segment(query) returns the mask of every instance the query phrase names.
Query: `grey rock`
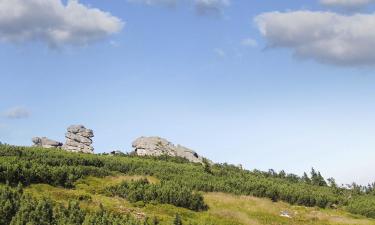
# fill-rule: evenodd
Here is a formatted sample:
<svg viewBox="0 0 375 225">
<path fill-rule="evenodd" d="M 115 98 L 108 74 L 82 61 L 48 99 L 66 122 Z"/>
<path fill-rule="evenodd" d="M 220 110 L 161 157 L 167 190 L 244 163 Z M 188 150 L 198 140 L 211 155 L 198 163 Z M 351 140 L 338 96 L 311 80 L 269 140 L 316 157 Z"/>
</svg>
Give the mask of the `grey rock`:
<svg viewBox="0 0 375 225">
<path fill-rule="evenodd" d="M 31 139 L 34 144 L 34 146 L 36 146 L 46 148 L 60 148 L 63 144 L 60 142 L 53 140 L 49 139 L 46 137 L 35 137 Z"/>
<path fill-rule="evenodd" d="M 89 146 L 89 145 L 79 142 L 75 141 L 71 139 L 68 139 L 67 137 L 65 144 L 65 146 L 68 146 L 78 148 L 84 148 L 85 146 Z"/>
<path fill-rule="evenodd" d="M 93 133 L 94 132 L 90 129 L 85 128 L 83 125 L 72 125 L 68 127 L 67 130 L 70 133 L 76 134 L 78 133 L 85 137 L 89 137 L 88 138 L 94 137 Z"/>
<path fill-rule="evenodd" d="M 85 128 L 83 125 L 72 125 L 67 128 L 67 132 L 65 135 L 66 139 L 65 144 L 61 147 L 65 150 L 74 152 L 89 153 L 93 153 L 94 149 L 91 145 L 92 143 L 92 139 L 90 138 L 94 137 L 93 131 L 90 129 Z"/>
<path fill-rule="evenodd" d="M 166 155 L 176 157 L 176 156 L 185 158 L 191 162 L 199 163 L 203 163 L 203 157 L 199 156 L 196 152 L 190 149 L 180 145 L 175 146 L 174 144 L 165 139 L 158 137 L 141 137 L 137 139 L 131 144 L 135 153 L 140 156 L 157 156 Z"/>
<path fill-rule="evenodd" d="M 92 154 L 94 150 L 95 149 L 91 146 L 87 146 L 77 147 L 71 146 L 64 144 L 62 147 L 64 150 L 73 152 L 82 153 L 88 153 Z"/>
<path fill-rule="evenodd" d="M 176 154 L 177 156 L 182 157 L 187 159 L 191 162 L 202 163 L 203 161 L 203 157 L 199 156 L 196 152 L 190 149 L 180 145 L 177 145 L 176 150 Z"/>
<path fill-rule="evenodd" d="M 85 130 L 81 132 L 80 131 L 80 135 L 87 138 L 91 138 L 94 137 L 93 130 L 89 129 L 87 129 Z"/>
<path fill-rule="evenodd" d="M 69 133 L 73 133 L 75 134 L 80 132 L 84 130 L 85 129 L 83 125 L 72 125 L 68 127 L 67 130 Z"/>
<path fill-rule="evenodd" d="M 84 136 L 79 133 L 69 133 L 69 132 L 65 134 L 65 136 L 66 138 L 74 141 L 77 142 L 89 145 L 92 144 L 92 140 L 89 138 Z"/>
</svg>

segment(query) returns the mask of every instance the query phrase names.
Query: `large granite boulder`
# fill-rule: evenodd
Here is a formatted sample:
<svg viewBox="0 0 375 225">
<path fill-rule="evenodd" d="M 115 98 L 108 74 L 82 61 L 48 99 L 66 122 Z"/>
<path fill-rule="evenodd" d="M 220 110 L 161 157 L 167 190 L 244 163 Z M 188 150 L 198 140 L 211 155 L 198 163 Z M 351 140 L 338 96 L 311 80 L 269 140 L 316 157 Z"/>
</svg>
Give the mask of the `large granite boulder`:
<svg viewBox="0 0 375 225">
<path fill-rule="evenodd" d="M 92 137 L 94 137 L 93 131 L 90 129 L 85 128 L 83 125 L 73 125 L 69 127 L 68 127 L 66 135 L 65 133 L 66 140 L 65 144 L 61 147 L 65 150 L 75 152 L 89 153 L 93 153 L 94 149 L 92 146 Z"/>
<path fill-rule="evenodd" d="M 156 156 L 167 155 L 175 157 L 181 157 L 185 158 L 191 162 L 199 163 L 203 163 L 203 157 L 199 156 L 196 152 L 180 145 L 175 146 L 174 144 L 165 139 L 158 137 L 141 137 L 136 139 L 132 144 L 135 153 L 140 156 Z"/>
<path fill-rule="evenodd" d="M 35 137 L 31 139 L 34 144 L 34 146 L 38 147 L 49 148 L 60 148 L 63 144 L 60 142 L 49 139 L 45 137 Z"/>
</svg>

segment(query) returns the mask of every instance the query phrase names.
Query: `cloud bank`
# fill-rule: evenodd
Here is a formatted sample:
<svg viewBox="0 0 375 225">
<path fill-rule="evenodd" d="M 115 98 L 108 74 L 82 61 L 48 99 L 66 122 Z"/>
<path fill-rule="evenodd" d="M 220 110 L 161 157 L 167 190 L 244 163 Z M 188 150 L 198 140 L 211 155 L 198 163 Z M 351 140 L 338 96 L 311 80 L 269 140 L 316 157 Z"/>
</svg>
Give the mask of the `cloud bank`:
<svg viewBox="0 0 375 225">
<path fill-rule="evenodd" d="M 0 0 L 0 42 L 21 43 L 31 41 L 36 41 L 45 43 L 51 47 L 56 47 L 66 45 L 85 45 L 104 38 L 121 30 L 124 24 L 120 19 L 115 17 L 108 13 L 95 8 L 91 8 L 79 3 L 77 0 L 69 0 L 65 6 L 61 0 Z"/>
<path fill-rule="evenodd" d="M 197 12 L 197 13 L 202 14 L 214 13 L 218 13 L 222 11 L 222 9 L 229 6 L 231 2 L 231 0 L 128 0 L 128 2 L 133 3 L 139 3 L 151 6 L 160 5 L 164 5 L 173 6 L 185 1 L 194 6 Z"/>
<path fill-rule="evenodd" d="M 271 12 L 261 14 L 255 17 L 255 22 L 260 32 L 266 40 L 270 48 L 287 48 L 291 49 L 296 57 L 315 60 L 319 62 L 324 63 L 347 66 L 375 66 L 375 52 L 372 47 L 375 46 L 375 14 L 357 14 L 348 16 L 330 12 L 295 11 L 293 12 Z"/>
<path fill-rule="evenodd" d="M 21 107 L 13 107 L 15 108 L 8 109 L 8 110 L 4 112 L 4 116 L 9 119 L 19 119 L 28 118 L 31 114 L 31 113 L 27 108 Z"/>
<path fill-rule="evenodd" d="M 195 7 L 198 13 L 201 14 L 206 14 L 212 12 L 216 13 L 221 11 L 224 8 L 229 6 L 230 4 L 230 0 L 195 0 Z"/>
</svg>

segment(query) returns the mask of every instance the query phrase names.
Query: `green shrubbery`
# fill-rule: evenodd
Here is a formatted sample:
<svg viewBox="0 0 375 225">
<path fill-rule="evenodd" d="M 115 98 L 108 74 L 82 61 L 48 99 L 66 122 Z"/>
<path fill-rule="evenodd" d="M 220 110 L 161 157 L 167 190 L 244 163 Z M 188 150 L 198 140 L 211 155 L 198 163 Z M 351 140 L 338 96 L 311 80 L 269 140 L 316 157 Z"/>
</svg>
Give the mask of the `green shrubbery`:
<svg viewBox="0 0 375 225">
<path fill-rule="evenodd" d="M 102 208 L 97 212 L 93 213 L 87 212 L 80 208 L 79 204 L 75 202 L 70 202 L 68 207 L 53 202 L 47 199 L 39 199 L 41 200 L 34 199 L 29 196 L 24 194 L 21 187 L 16 188 L 12 188 L 8 186 L 0 187 L 0 225 L 78 225 L 138 225 L 140 223 L 128 215 L 117 215 L 110 213 Z"/>
<path fill-rule="evenodd" d="M 134 203 L 141 201 L 145 203 L 155 202 L 165 204 L 171 204 L 180 207 L 182 207 L 197 211 L 206 210 L 207 208 L 203 200 L 203 196 L 198 193 L 194 193 L 192 189 L 189 188 L 170 181 L 159 184 L 150 184 L 147 179 L 143 179 L 130 182 L 124 182 L 119 185 L 113 186 L 106 189 L 107 194 L 114 196 L 119 196 L 126 199 L 131 202 Z"/>
<path fill-rule="evenodd" d="M 112 192 L 118 195 L 122 195 L 131 201 L 139 200 L 146 202 L 155 201 L 172 204 L 196 210 L 202 210 L 203 202 L 200 195 L 195 193 L 200 191 L 209 192 L 221 192 L 248 195 L 259 197 L 267 197 L 275 201 L 281 200 L 293 204 L 324 207 L 339 206 L 347 206 L 349 211 L 374 218 L 375 209 L 371 206 L 374 190 L 374 186 L 368 187 L 354 186 L 350 189 L 337 187 L 333 179 L 329 180 L 329 186 L 319 173 L 313 170 L 310 176 L 305 175 L 301 177 L 283 172 L 277 173 L 273 171 L 264 172 L 243 170 L 237 167 L 226 164 L 206 165 L 188 163 L 184 160 L 167 157 L 155 158 L 144 158 L 132 156 L 117 156 L 95 155 L 70 153 L 60 150 L 55 150 L 8 146 L 10 145 L 0 145 L 0 183 L 8 182 L 14 185 L 20 182 L 26 185 L 33 183 L 46 183 L 56 186 L 73 187 L 76 180 L 86 176 L 103 176 L 118 172 L 133 175 L 148 175 L 157 177 L 161 182 L 160 184 L 138 184 L 142 194 L 148 197 L 137 197 L 138 188 L 134 188 L 133 193 L 128 193 L 124 190 Z M 193 197 L 194 204 L 185 199 Z M 128 182 L 122 186 L 134 185 Z"/>
<path fill-rule="evenodd" d="M 375 218 L 375 196 L 365 195 L 367 196 L 359 196 L 354 198 L 349 202 L 348 207 L 347 206 L 349 212 L 366 216 L 366 217 Z"/>
</svg>

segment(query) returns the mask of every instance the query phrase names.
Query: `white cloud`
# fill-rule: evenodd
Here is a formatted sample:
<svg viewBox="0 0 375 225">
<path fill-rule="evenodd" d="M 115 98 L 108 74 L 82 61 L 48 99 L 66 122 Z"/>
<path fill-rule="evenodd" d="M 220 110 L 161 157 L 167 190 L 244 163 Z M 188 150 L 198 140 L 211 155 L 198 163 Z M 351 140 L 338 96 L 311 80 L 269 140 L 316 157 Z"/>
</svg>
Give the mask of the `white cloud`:
<svg viewBox="0 0 375 225">
<path fill-rule="evenodd" d="M 334 7 L 339 7 L 351 9 L 356 8 L 360 8 L 375 2 L 374 0 L 320 0 L 320 3 L 323 5 Z"/>
<path fill-rule="evenodd" d="M 157 5 L 166 5 L 171 6 L 176 5 L 176 4 L 178 0 L 128 0 L 128 2 L 134 3 L 145 4 L 150 6 Z"/>
<path fill-rule="evenodd" d="M 258 45 L 257 41 L 255 39 L 249 38 L 245 38 L 247 39 L 243 39 L 241 42 L 241 45 L 247 47 L 257 47 Z"/>
<path fill-rule="evenodd" d="M 13 107 L 15 108 L 8 109 L 8 110 L 4 112 L 4 116 L 10 119 L 21 119 L 29 117 L 31 114 L 31 113 L 27 108 L 21 107 Z"/>
<path fill-rule="evenodd" d="M 226 53 L 223 49 L 219 48 L 215 48 L 214 51 L 215 54 L 220 57 L 225 57 L 226 55 Z"/>
<path fill-rule="evenodd" d="M 90 43 L 104 38 L 109 35 L 120 31 L 124 24 L 120 19 L 115 17 L 108 13 L 95 8 L 91 8 L 79 3 L 78 0 L 69 0 L 65 6 L 61 0 L 0 0 L 0 41 L 15 43 L 21 43 L 29 41 L 37 41 L 45 43 L 52 47 L 67 45 L 86 45 Z"/>
<path fill-rule="evenodd" d="M 195 7 L 198 13 L 202 14 L 206 14 L 212 12 L 216 13 L 221 11 L 224 8 L 229 6 L 231 2 L 229 1 L 231 0 L 195 0 Z"/>
<path fill-rule="evenodd" d="M 348 66 L 375 66 L 375 51 L 372 50 L 375 45 L 375 14 L 357 14 L 348 16 L 330 12 L 295 11 L 293 12 L 271 12 L 258 15 L 255 19 L 255 21 L 261 33 L 267 41 L 269 47 L 274 48 L 280 47 L 292 49 L 296 57 L 311 59 L 324 63 Z"/>
</svg>

